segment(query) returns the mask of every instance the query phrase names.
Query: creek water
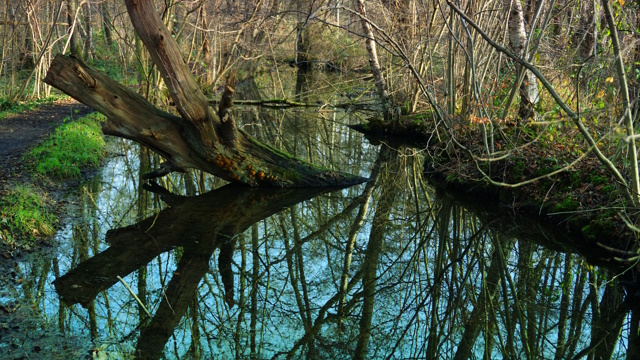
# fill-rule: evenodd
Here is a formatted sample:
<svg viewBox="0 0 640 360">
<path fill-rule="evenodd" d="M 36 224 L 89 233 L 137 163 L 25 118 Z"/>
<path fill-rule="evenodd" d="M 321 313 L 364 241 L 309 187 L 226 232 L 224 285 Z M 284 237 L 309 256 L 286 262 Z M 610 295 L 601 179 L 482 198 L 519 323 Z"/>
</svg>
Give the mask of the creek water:
<svg viewBox="0 0 640 360">
<path fill-rule="evenodd" d="M 347 112 L 303 111 L 272 111 L 266 114 L 245 108 L 244 128 L 265 142 L 328 168 L 368 177 L 373 181 L 344 189 L 252 189 L 230 185 L 200 172 L 168 175 L 152 186 L 141 184 L 139 175 L 158 165 L 158 159 L 127 141 L 114 140 L 111 158 L 97 177 L 79 187 L 72 218 L 56 235 L 58 256 L 50 261 L 18 265 L 25 282 L 19 287 L 20 295 L 32 300 L 39 316 L 62 333 L 91 341 L 99 356 L 184 359 L 189 358 L 387 358 L 391 359 L 476 358 L 571 358 L 582 353 L 623 359 L 632 349 L 630 329 L 636 320 L 633 313 L 619 312 L 625 296 L 612 271 L 589 264 L 582 256 L 545 247 L 553 232 L 533 229 L 534 225 L 509 224 L 476 210 L 472 211 L 430 185 L 422 171 L 428 154 L 422 149 L 373 145 L 345 125 L 359 121 L 358 114 Z"/>
</svg>

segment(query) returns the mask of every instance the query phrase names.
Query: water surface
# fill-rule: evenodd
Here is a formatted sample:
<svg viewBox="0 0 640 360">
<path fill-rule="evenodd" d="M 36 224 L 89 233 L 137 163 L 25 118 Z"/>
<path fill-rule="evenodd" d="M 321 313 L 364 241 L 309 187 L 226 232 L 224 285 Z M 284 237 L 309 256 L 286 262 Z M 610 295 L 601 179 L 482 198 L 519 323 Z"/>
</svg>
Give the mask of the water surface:
<svg viewBox="0 0 640 360">
<path fill-rule="evenodd" d="M 49 262 L 18 265 L 27 282 L 20 287 L 21 295 L 34 301 L 40 317 L 64 333 L 86 339 L 106 354 L 118 358 L 353 358 L 427 359 L 436 358 L 568 358 L 589 353 L 597 358 L 623 358 L 636 350 L 632 328 L 638 328 L 638 320 L 624 303 L 625 294 L 613 271 L 593 266 L 579 255 L 543 246 L 554 234 L 541 226 L 534 231 L 531 224 L 506 223 L 482 212 L 472 211 L 430 186 L 422 171 L 427 150 L 405 147 L 373 146 L 345 125 L 359 121 L 353 112 L 303 111 L 274 111 L 262 113 L 246 108 L 243 126 L 262 140 L 325 167 L 372 178 L 370 182 L 344 189 L 253 189 L 230 185 L 199 172 L 168 175 L 152 185 L 140 183 L 140 175 L 158 165 L 160 159 L 121 139 L 114 143 L 114 155 L 99 176 L 80 187 L 73 219 L 56 236 L 59 256 Z"/>
</svg>

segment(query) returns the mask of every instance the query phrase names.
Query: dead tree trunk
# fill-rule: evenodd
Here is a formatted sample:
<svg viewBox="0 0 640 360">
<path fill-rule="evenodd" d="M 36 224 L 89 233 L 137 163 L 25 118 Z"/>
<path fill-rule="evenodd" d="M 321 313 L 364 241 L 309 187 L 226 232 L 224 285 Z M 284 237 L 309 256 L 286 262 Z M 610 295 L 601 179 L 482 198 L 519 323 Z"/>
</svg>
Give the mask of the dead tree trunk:
<svg viewBox="0 0 640 360">
<path fill-rule="evenodd" d="M 127 0 L 126 5 L 134 28 L 148 50 L 170 92 L 180 117 L 167 113 L 155 107 L 138 94 L 92 69 L 76 58 L 59 55 L 55 58 L 44 81 L 105 115 L 109 121 L 103 126 L 103 133 L 135 140 L 160 154 L 168 160 L 162 169 L 151 174 L 147 177 L 158 177 L 173 171 L 183 171 L 188 168 L 200 169 L 229 181 L 253 185 L 282 187 L 305 186 L 322 186 L 356 184 L 366 179 L 318 168 L 265 145 L 238 129 L 231 131 L 227 128 L 232 121 L 222 122 L 218 116 L 209 106 L 208 102 L 185 63 L 178 45 L 158 15 L 152 0 Z M 235 138 L 226 138 L 233 133 Z"/>
</svg>

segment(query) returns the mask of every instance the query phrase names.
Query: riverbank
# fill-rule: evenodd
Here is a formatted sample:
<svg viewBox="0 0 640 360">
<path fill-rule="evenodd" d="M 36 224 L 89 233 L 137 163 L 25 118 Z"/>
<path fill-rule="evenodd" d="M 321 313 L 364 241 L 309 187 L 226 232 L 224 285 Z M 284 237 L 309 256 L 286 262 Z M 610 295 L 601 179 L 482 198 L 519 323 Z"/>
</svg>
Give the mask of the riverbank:
<svg viewBox="0 0 640 360">
<path fill-rule="evenodd" d="M 60 359 L 83 358 L 90 354 L 91 342 L 87 339 L 70 338 L 59 332 L 53 324 L 44 323 L 39 315 L 35 304 L 20 295 L 22 288 L 33 285 L 29 275 L 22 272 L 20 263 L 44 263 L 57 256 L 55 248 L 49 242 L 50 238 L 44 235 L 35 237 L 34 247 L 29 250 L 1 242 L 0 247 L 0 340 L 0 357 L 4 359 L 41 358 Z M 64 195 L 82 179 L 59 181 L 50 181 L 32 176 L 29 165 L 23 158 L 24 154 L 46 138 L 67 119 L 77 119 L 87 115 L 94 110 L 74 101 L 62 101 L 49 105 L 44 105 L 34 110 L 7 116 L 0 120 L 0 197 L 4 197 L 15 187 L 27 187 L 40 196 L 49 211 L 61 224 L 64 220 L 69 201 Z"/>
<path fill-rule="evenodd" d="M 406 126 L 390 127 L 381 122 L 372 122 L 354 128 L 365 134 L 373 143 L 384 142 L 394 147 L 408 146 L 422 149 L 426 155 L 424 170 L 432 185 L 452 194 L 459 200 L 479 211 L 492 212 L 495 217 L 525 217 L 563 230 L 568 236 L 565 244 L 555 244 L 572 253 L 579 247 L 590 249 L 585 256 L 595 263 L 615 268 L 629 266 L 625 259 L 634 258 L 637 235 L 626 222 L 634 223 L 635 210 L 622 195 L 623 191 L 613 175 L 605 169 L 581 138 L 576 129 L 566 125 L 553 133 L 555 137 L 548 135 L 548 128 L 539 129 L 540 125 L 532 122 L 526 125 L 505 124 L 495 128 L 494 154 L 491 159 L 482 156 L 484 147 L 482 130 L 479 125 L 455 122 L 458 146 L 429 127 L 430 122 L 407 122 Z M 598 141 L 607 156 L 614 159 L 617 149 L 604 137 Z"/>
</svg>

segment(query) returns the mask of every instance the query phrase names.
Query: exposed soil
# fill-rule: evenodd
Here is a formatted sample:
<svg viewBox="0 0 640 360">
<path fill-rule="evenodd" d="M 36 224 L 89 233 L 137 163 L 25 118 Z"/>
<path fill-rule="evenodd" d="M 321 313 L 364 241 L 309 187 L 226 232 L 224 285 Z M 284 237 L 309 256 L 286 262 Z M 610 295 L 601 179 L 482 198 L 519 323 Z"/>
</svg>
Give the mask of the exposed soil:
<svg viewBox="0 0 640 360">
<path fill-rule="evenodd" d="M 54 129 L 64 122 L 64 118 L 79 118 L 91 113 L 92 109 L 75 101 L 68 101 L 40 107 L 36 110 L 8 116 L 0 120 L 0 190 L 4 190 L 8 184 L 30 181 L 28 174 L 25 170 L 21 157 L 29 149 L 41 141 Z"/>
<path fill-rule="evenodd" d="M 44 323 L 40 316 L 34 298 L 30 302 L 19 295 L 24 285 L 20 269 L 20 263 L 36 261 L 49 261 L 55 255 L 55 248 L 42 241 L 38 247 L 26 252 L 0 246 L 0 358 L 5 359 L 72 359 L 91 358 L 91 343 L 86 339 L 81 340 L 64 335 L 54 326 Z M 36 110 L 13 115 L 0 119 L 0 196 L 4 195 L 9 188 L 17 184 L 31 184 L 36 190 L 47 194 L 53 208 L 61 217 L 67 202 L 63 198 L 64 192 L 76 182 L 58 183 L 47 183 L 31 177 L 28 171 L 28 166 L 22 159 L 23 154 L 40 142 L 67 119 L 76 119 L 92 112 L 91 108 L 74 101 L 66 101 L 40 107 Z"/>
</svg>

